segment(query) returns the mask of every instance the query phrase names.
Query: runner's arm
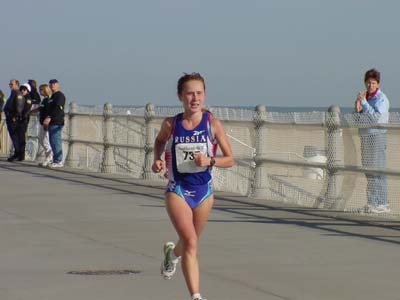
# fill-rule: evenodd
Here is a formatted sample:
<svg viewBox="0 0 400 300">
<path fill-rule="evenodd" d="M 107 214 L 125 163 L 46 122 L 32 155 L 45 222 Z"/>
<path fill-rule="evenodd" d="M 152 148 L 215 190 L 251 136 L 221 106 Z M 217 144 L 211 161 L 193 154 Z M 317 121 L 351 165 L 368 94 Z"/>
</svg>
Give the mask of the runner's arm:
<svg viewBox="0 0 400 300">
<path fill-rule="evenodd" d="M 215 157 L 215 162 L 214 166 L 222 168 L 228 168 L 233 166 L 235 162 L 234 159 L 230 143 L 227 136 L 223 126 L 220 120 L 217 119 L 212 117 L 211 120 L 211 129 L 214 136 L 220 148 L 223 155 L 223 156 L 219 157 Z"/>
<path fill-rule="evenodd" d="M 167 142 L 171 132 L 172 126 L 172 118 L 165 118 L 161 126 L 160 130 L 155 140 L 153 152 L 154 152 L 154 156 L 152 168 L 153 172 L 157 173 L 162 171 L 163 167 L 163 162 L 161 158 L 162 155 L 165 149 L 165 146 Z"/>
</svg>

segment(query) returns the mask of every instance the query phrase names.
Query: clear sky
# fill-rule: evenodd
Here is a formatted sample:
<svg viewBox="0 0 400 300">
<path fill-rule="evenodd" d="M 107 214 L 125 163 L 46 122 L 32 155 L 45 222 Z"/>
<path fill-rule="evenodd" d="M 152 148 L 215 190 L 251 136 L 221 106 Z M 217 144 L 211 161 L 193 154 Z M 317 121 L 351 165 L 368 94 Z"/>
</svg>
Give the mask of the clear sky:
<svg viewBox="0 0 400 300">
<path fill-rule="evenodd" d="M 0 60 L 0 87 L 8 97 L 8 80 L 14 77 L 23 82 L 32 77 L 42 84 L 53 78 L 57 78 L 68 101 L 75 101 L 80 104 L 102 104 L 106 102 L 122 105 L 143 105 L 149 102 L 160 105 L 177 105 L 176 82 L 183 72 L 200 72 L 207 80 L 207 105 L 246 106 L 260 104 L 275 106 L 327 106 L 334 104 L 352 107 L 357 92 L 363 88 L 363 73 L 374 66 L 382 72 L 382 90 L 388 95 L 392 107 L 399 107 L 400 80 L 400 0 L 338 0 L 334 1 L 316 0 L 143 0 L 16 0 L 1 2 L 0 31 L 1 35 Z"/>
</svg>

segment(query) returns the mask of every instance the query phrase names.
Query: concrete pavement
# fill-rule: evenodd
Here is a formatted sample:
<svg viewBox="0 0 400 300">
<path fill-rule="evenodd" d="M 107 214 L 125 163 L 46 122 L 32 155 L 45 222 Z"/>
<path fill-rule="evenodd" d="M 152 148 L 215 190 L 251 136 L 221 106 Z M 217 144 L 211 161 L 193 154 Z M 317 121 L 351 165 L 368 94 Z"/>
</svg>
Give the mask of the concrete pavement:
<svg viewBox="0 0 400 300">
<path fill-rule="evenodd" d="M 4 159 L 0 161 L 0 300 L 72 300 L 134 299 L 147 300 L 166 299 L 189 300 L 181 271 L 170 281 L 163 280 L 159 274 L 162 242 L 177 239 L 163 206 L 163 187 L 158 184 L 125 177 L 103 175 L 65 168 L 57 170 L 41 168 L 31 163 L 7 163 Z M 296 300 L 389 299 L 400 299 L 399 277 L 400 273 L 400 223 L 398 219 L 380 220 L 375 218 L 357 217 L 349 214 L 301 208 L 270 201 L 263 201 L 217 192 L 217 201 L 201 240 L 199 254 L 201 270 L 202 291 L 208 300 L 267 300 L 290 299 Z M 113 275 L 112 272 L 131 270 L 140 273 L 127 275 Z M 106 271 L 104 275 L 87 275 L 69 274 L 93 272 Z"/>
</svg>

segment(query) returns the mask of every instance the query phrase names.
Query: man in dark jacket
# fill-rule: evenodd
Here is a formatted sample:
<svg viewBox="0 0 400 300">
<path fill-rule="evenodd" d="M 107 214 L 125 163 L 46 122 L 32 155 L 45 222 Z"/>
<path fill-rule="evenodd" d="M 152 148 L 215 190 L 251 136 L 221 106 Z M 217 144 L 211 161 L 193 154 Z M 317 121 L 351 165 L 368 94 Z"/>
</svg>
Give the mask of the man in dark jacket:
<svg viewBox="0 0 400 300">
<path fill-rule="evenodd" d="M 9 98 L 4 108 L 4 112 L 6 116 L 6 120 L 8 131 L 14 147 L 14 154 L 8 158 L 9 162 L 16 160 L 23 161 L 25 158 L 26 134 L 27 129 L 29 121 L 29 115 L 31 108 L 32 102 L 29 96 L 31 90 L 30 85 L 26 83 L 20 86 L 19 90 L 12 90 Z"/>
<path fill-rule="evenodd" d="M 14 101 L 15 101 L 14 97 L 15 98 L 19 90 L 19 85 L 20 85 L 19 81 L 15 79 L 11 79 L 9 83 L 10 90 L 10 94 L 9 97 L 6 102 L 3 108 L 4 113 L 5 112 L 8 110 L 8 105 Z M 7 118 L 7 115 L 6 116 Z"/>
<path fill-rule="evenodd" d="M 64 124 L 64 118 L 65 114 L 64 111 L 66 100 L 64 95 L 59 89 L 59 84 L 57 79 L 53 79 L 49 81 L 49 86 L 53 93 L 48 104 L 47 111 L 48 116 L 43 120 L 43 126 L 48 127 L 50 144 L 52 149 L 53 155 L 53 161 L 48 167 L 54 168 L 63 167 L 63 163 L 62 161 L 63 157 L 62 148 L 62 131 Z"/>
<path fill-rule="evenodd" d="M 18 93 L 19 89 L 19 85 L 20 85 L 19 81 L 15 79 L 11 79 L 9 83 L 10 93 L 10 94 L 3 107 L 3 111 L 6 118 L 7 129 L 9 132 L 10 138 L 11 136 L 9 123 L 11 122 L 11 117 L 9 118 L 7 118 L 7 112 L 9 109 L 9 104 L 14 102 L 15 100 L 16 94 Z"/>
<path fill-rule="evenodd" d="M 19 82 L 19 81 L 15 79 L 11 79 L 9 83 L 10 90 L 10 94 L 8 99 L 7 100 L 5 105 L 7 105 L 7 103 L 13 96 L 14 98 L 14 94 L 18 92 L 20 83 Z M 5 110 L 5 107 L 4 108 Z"/>
</svg>

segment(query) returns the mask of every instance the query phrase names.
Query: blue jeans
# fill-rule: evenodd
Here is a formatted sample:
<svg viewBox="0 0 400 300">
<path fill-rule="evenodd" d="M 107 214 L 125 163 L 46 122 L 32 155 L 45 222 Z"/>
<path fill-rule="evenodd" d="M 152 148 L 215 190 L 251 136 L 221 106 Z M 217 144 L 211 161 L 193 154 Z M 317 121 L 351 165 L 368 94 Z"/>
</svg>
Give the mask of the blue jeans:
<svg viewBox="0 0 400 300">
<path fill-rule="evenodd" d="M 62 132 L 63 126 L 61 125 L 49 125 L 48 129 L 49 133 L 49 139 L 53 154 L 53 163 L 58 163 L 62 162 L 63 155 L 62 152 Z"/>
<path fill-rule="evenodd" d="M 362 165 L 366 167 L 377 168 L 385 169 L 386 165 L 386 156 L 387 140 L 386 133 L 381 133 L 379 134 L 375 134 L 365 135 L 361 136 L 361 143 Z M 367 196 L 368 204 L 373 206 L 382 205 L 388 205 L 387 196 L 387 180 L 386 175 L 382 174 L 376 174 L 366 173 L 367 183 Z"/>
</svg>

